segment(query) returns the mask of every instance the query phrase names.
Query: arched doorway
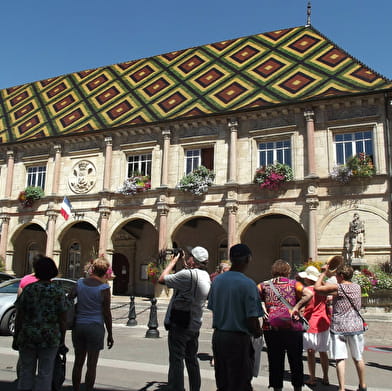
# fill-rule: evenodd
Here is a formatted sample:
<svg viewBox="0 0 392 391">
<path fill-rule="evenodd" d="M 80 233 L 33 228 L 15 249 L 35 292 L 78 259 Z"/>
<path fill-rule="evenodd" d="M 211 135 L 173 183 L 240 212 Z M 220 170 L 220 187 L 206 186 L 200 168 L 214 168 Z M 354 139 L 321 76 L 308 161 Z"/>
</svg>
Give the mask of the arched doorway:
<svg viewBox="0 0 392 391">
<path fill-rule="evenodd" d="M 297 264 L 303 263 L 307 258 L 307 236 L 300 224 L 290 217 L 280 214 L 271 214 L 258 219 L 249 224 L 242 234 L 241 241 L 249 246 L 253 253 L 252 260 L 247 271 L 248 275 L 257 282 L 259 282 L 270 278 L 270 271 L 272 263 L 277 259 L 282 258 L 288 261 L 293 267 Z"/>
<path fill-rule="evenodd" d="M 130 294 L 138 296 L 153 296 L 154 292 L 154 286 L 145 277 L 145 269 L 147 265 L 152 259 L 156 259 L 158 255 L 158 233 L 156 229 L 152 224 L 145 220 L 138 218 L 125 223 L 114 233 L 112 238 L 114 253 L 112 265 L 114 273 L 116 276 L 113 283 L 113 293 L 118 295 L 125 294 Z"/>
<path fill-rule="evenodd" d="M 90 261 L 98 256 L 99 235 L 96 228 L 91 224 L 83 220 L 72 225 L 61 237 L 61 249 L 59 270 L 59 274 L 64 277 L 73 279 L 77 279 L 83 276 L 85 267 Z"/>
<path fill-rule="evenodd" d="M 210 273 L 214 272 L 220 260 L 227 259 L 227 234 L 223 227 L 211 218 L 205 217 L 193 217 L 177 227 L 173 235 L 172 240 L 179 248 L 183 248 L 185 251 L 189 247 L 201 246 L 207 249 L 209 253 L 208 271 Z"/>
<path fill-rule="evenodd" d="M 113 281 L 113 295 L 125 295 L 128 293 L 129 273 L 129 262 L 126 256 L 120 253 L 114 253 L 112 260 L 112 267 L 115 277 Z"/>
<path fill-rule="evenodd" d="M 13 264 L 12 268 L 18 278 L 32 272 L 32 261 L 34 256 L 39 253 L 45 254 L 47 237 L 46 233 L 42 227 L 34 223 L 26 226 L 17 233 L 12 240 L 14 249 Z"/>
</svg>

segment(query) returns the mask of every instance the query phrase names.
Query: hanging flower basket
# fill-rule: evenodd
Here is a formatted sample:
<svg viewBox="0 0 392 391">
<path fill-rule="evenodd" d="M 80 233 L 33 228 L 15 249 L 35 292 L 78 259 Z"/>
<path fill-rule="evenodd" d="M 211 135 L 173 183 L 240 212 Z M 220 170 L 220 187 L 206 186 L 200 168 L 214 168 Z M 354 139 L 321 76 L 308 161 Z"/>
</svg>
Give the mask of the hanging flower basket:
<svg viewBox="0 0 392 391">
<path fill-rule="evenodd" d="M 44 196 L 44 192 L 41 187 L 37 186 L 27 186 L 25 190 L 20 192 L 18 199 L 24 209 L 25 208 L 32 207 L 35 201 L 40 199 Z"/>
<path fill-rule="evenodd" d="M 371 157 L 364 153 L 360 153 L 356 155 L 351 157 L 347 161 L 345 165 L 341 165 L 334 167 L 331 173 L 331 178 L 341 183 L 346 184 L 350 182 L 352 178 L 356 177 L 361 178 L 370 178 L 376 174 L 376 170 Z"/>
<path fill-rule="evenodd" d="M 133 176 L 131 177 L 126 179 L 123 184 L 116 192 L 125 195 L 134 195 L 138 193 L 144 192 L 150 189 L 151 189 L 151 183 L 150 176 Z"/>
<path fill-rule="evenodd" d="M 215 177 L 215 173 L 211 170 L 210 170 L 203 166 L 199 166 L 199 167 L 183 177 L 176 187 L 182 191 L 187 191 L 192 193 L 196 195 L 201 195 L 207 192 L 209 187 L 213 184 Z"/>
<path fill-rule="evenodd" d="M 259 184 L 261 189 L 266 189 L 275 191 L 280 189 L 280 188 L 285 182 L 293 180 L 293 172 L 291 167 L 286 164 L 278 163 L 270 164 L 266 166 L 259 167 L 256 171 L 254 178 L 254 183 Z"/>
</svg>

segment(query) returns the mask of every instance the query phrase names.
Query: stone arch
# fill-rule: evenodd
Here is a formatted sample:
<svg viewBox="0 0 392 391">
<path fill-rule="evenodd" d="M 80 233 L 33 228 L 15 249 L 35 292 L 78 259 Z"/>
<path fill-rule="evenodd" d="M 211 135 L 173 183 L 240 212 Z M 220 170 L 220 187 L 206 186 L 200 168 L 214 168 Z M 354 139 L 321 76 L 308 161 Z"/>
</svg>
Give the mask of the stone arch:
<svg viewBox="0 0 392 391">
<path fill-rule="evenodd" d="M 270 269 L 272 264 L 276 259 L 283 258 L 291 264 L 293 269 L 298 264 L 302 264 L 308 257 L 308 237 L 297 215 L 291 213 L 291 217 L 285 210 L 284 213 L 275 213 L 276 211 L 269 211 L 260 216 L 253 216 L 252 220 L 248 219 L 247 226 L 244 226 L 241 232 L 240 241 L 248 245 L 252 252 L 253 256 L 247 272 L 251 277 L 257 281 L 261 281 L 270 278 Z M 290 251 L 282 245 L 287 238 L 295 238 L 295 242 L 299 245 L 297 251 Z"/>
<path fill-rule="evenodd" d="M 25 223 L 13 231 L 9 241 L 13 249 L 12 268 L 17 276 L 22 276 L 31 272 L 31 264 L 33 256 L 39 253 L 45 254 L 47 237 L 45 225 L 40 221 L 35 219 Z M 29 249 L 34 245 L 35 249 L 33 253 L 29 253 Z"/>
</svg>

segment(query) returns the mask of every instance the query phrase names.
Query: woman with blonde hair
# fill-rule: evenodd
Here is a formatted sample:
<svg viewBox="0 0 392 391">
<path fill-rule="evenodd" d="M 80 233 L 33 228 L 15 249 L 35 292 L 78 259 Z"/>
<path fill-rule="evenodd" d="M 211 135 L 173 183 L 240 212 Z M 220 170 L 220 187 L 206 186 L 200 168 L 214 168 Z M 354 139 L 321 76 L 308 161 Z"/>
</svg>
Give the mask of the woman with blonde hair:
<svg viewBox="0 0 392 391">
<path fill-rule="evenodd" d="M 112 319 L 110 307 L 110 302 L 111 298 L 110 289 L 105 276 L 110 266 L 109 262 L 104 257 L 99 257 L 92 262 L 91 271 L 88 277 L 79 279 L 75 289 L 70 295 L 71 298 L 77 298 L 75 324 L 72 330 L 72 340 L 75 352 L 75 359 L 72 374 L 73 391 L 80 391 L 82 369 L 87 356 L 87 371 L 85 377 L 85 391 L 92 391 L 95 382 L 97 365 L 100 351 L 104 348 L 105 325 L 107 333 L 107 345 L 109 349 L 113 346 L 112 325 Z"/>
</svg>

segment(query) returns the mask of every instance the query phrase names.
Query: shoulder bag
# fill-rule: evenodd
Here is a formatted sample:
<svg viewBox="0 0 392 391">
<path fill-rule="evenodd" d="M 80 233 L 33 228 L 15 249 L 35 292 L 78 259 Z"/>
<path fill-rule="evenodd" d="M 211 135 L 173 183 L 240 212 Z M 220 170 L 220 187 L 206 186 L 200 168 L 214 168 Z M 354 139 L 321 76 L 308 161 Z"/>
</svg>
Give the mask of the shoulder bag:
<svg viewBox="0 0 392 391">
<path fill-rule="evenodd" d="M 189 300 L 181 299 L 177 297 L 178 291 L 176 292 L 176 296 L 173 301 L 171 310 L 170 315 L 170 324 L 174 324 L 178 327 L 186 329 L 188 328 L 191 320 L 191 306 L 196 292 L 198 275 L 196 273 L 196 280 L 195 287 L 193 291 L 193 297 Z M 192 290 L 193 279 L 192 270 L 188 270 L 190 271 L 191 283 L 189 291 L 190 293 Z"/>
<path fill-rule="evenodd" d="M 341 290 L 353 308 L 361 319 L 362 321 L 363 327 L 363 331 L 367 331 L 368 329 L 368 325 L 362 316 L 360 312 L 354 305 L 350 298 L 346 293 L 342 287 L 341 286 Z M 339 284 L 340 286 L 343 284 Z"/>
<path fill-rule="evenodd" d="M 294 309 L 293 308 L 293 307 L 279 292 L 274 285 L 271 279 L 268 282 L 271 288 L 280 301 L 290 310 Z M 303 316 L 299 315 L 298 323 L 299 321 L 302 325 L 302 327 L 303 331 L 307 331 L 309 328 L 310 327 L 308 322 Z M 296 321 L 294 320 L 293 320 L 294 322 Z"/>
</svg>

